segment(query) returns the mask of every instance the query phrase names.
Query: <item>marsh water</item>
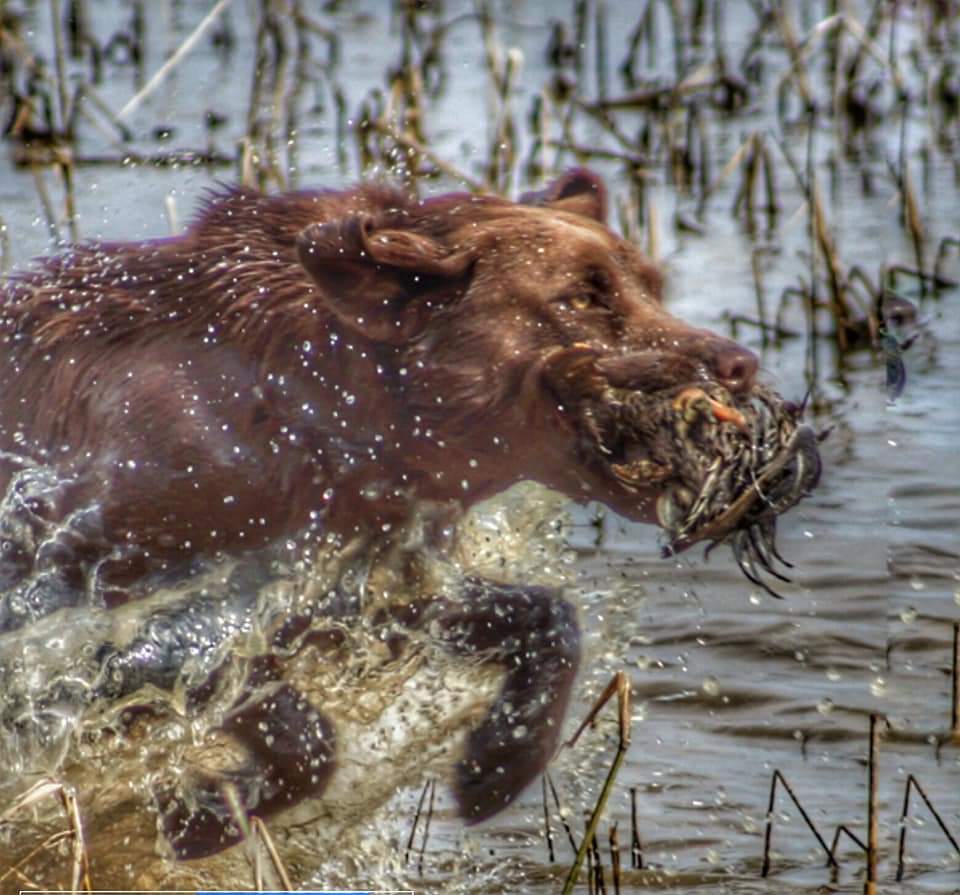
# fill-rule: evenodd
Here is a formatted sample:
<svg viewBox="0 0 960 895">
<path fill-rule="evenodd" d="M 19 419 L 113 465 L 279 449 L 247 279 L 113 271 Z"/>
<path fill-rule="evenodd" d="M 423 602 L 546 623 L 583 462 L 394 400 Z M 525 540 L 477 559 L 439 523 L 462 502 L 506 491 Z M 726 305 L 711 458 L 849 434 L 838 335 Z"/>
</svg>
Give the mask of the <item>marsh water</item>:
<svg viewBox="0 0 960 895">
<path fill-rule="evenodd" d="M 607 891 L 613 891 L 607 833 L 616 822 L 624 869 L 621 888 L 732 892 L 861 891 L 864 854 L 849 838 L 841 839 L 835 872 L 782 788 L 776 799 L 771 875 L 760 878 L 771 775 L 780 770 L 827 841 L 840 823 L 866 839 L 870 715 L 887 719 L 879 756 L 879 891 L 960 892 L 960 858 L 916 794 L 912 796 L 904 883 L 894 883 L 901 808 L 908 775 L 918 779 L 954 837 L 960 836 L 960 745 L 951 741 L 951 644 L 960 613 L 960 292 L 954 287 L 923 296 L 917 278 L 898 280 L 897 293 L 918 308 L 901 356 L 906 385 L 896 397 L 887 386 L 889 358 L 878 348 L 840 353 L 821 314 L 821 336 L 813 341 L 801 300 L 788 299 L 779 320 L 792 337 L 764 342 L 758 327 L 740 321 L 734 335 L 761 355 L 764 380 L 798 401 L 812 387 L 815 424 L 833 431 L 822 445 L 825 474 L 818 491 L 780 520 L 780 552 L 795 565 L 777 600 L 746 581 L 726 548 L 661 559 L 657 531 L 591 508 L 564 508 L 563 539 L 546 535 L 535 519 L 559 513 L 549 496 L 525 497 L 509 523 L 487 508 L 493 528 L 512 527 L 499 548 L 518 575 L 550 573 L 566 581 L 582 612 L 587 658 L 569 724 L 572 729 L 617 670 L 628 672 L 633 688 L 632 741 L 599 832 Z M 930 135 L 931 108 L 919 102 L 902 117 L 889 93 L 890 69 L 873 59 L 878 117 L 852 158 L 839 122 L 824 116 L 811 132 L 796 109 L 779 112 L 777 86 L 789 67 L 781 41 L 771 37 L 751 57 L 772 69 L 742 107 L 725 113 L 704 105 L 711 189 L 706 199 L 677 183 L 669 163 L 654 163 L 644 175 L 641 202 L 611 133 L 594 119 L 579 117 L 564 136 L 559 119 L 548 123 L 561 141 L 610 150 L 589 158 L 555 145 L 542 155 L 549 170 L 585 161 L 606 176 L 614 201 L 614 224 L 631 226 L 656 251 L 669 276 L 668 307 L 685 320 L 729 334 L 736 318 L 758 318 L 755 260 L 771 315 L 785 289 L 810 277 L 810 225 L 805 197 L 774 138 L 820 175 L 831 233 L 845 264 L 871 272 L 915 257 L 892 169 L 902 157 L 912 169 L 930 253 L 944 236 L 960 237 L 960 166 Z M 491 4 L 485 45 L 477 4 L 427 4 L 426 23 L 447 23 L 438 47 L 442 85 L 424 95 L 422 127 L 434 156 L 478 178 L 506 104 L 515 121 L 520 158 L 532 147 L 527 113 L 557 70 L 547 52 L 555 20 L 573 26 L 580 6 L 589 10 L 578 90 L 585 97 L 623 93 L 617 70 L 633 29 L 649 5 L 657 22 L 656 39 L 645 42 L 644 75 L 668 80 L 679 67 L 668 4 L 517 2 Z M 76 153 L 97 162 L 73 170 L 78 235 L 82 238 L 142 238 L 176 231 L 212 184 L 241 176 L 239 166 L 106 164 L 132 146 L 143 155 L 210 148 L 231 157 L 248 128 L 259 4 L 237 0 L 225 12 L 231 41 L 202 37 L 156 91 L 126 117 L 135 141 L 118 146 L 107 125 L 80 120 Z M 405 789 L 368 817 L 357 817 L 353 836 L 298 853 L 301 884 L 381 885 L 452 891 L 557 891 L 574 856 L 550 798 L 554 861 L 549 861 L 540 789 L 536 786 L 504 814 L 468 830 L 453 819 L 452 803 L 439 785 L 428 843 L 405 864 L 403 852 L 420 789 Z M 303 5 L 339 39 L 339 57 L 331 63 L 319 37 L 309 66 L 278 82 L 282 91 L 306 72 L 293 142 L 279 148 L 287 187 L 338 187 L 368 176 L 404 176 L 376 159 L 363 171 L 355 137 L 361 106 L 401 101 L 387 95 L 388 74 L 403 57 L 406 34 L 400 7 L 370 1 Z M 0 148 L 0 211 L 5 263 L 17 267 L 54 248 L 36 180 L 44 183 L 59 216 L 64 191 L 53 169 L 16 166 L 11 141 Z M 104 38 L 127 28 L 136 8 L 146 15 L 144 67 L 147 78 L 211 10 L 208 2 L 95 2 L 87 4 L 90 31 Z M 551 774 L 567 819 L 578 837 L 617 744 L 613 706 L 576 746 L 561 753 Z M 731 162 L 751 133 L 767 134 L 780 212 L 752 229 L 731 212 L 743 173 Z M 874 44 L 897 56 L 912 90 L 923 92 L 919 47 L 928 46 L 929 6 L 900 4 L 895 36 L 883 25 Z M 807 45 L 814 90 L 823 89 L 824 63 L 815 50 L 834 33 L 817 27 L 839 8 L 853 21 L 865 24 L 875 4 L 780 4 Z M 688 46 L 687 74 L 722 41 L 733 65 L 757 29 L 757 3 L 726 3 L 706 47 Z M 50 57 L 53 44 L 47 3 L 0 3 L 0 10 L 19 13 L 28 46 Z M 99 94 L 116 111 L 135 93 L 138 80 L 119 52 L 106 62 Z M 671 110 L 618 109 L 621 132 L 637 136 L 652 121 L 652 156 L 671 131 Z M 495 97 L 486 50 L 493 46 L 512 71 L 506 103 Z M 512 193 L 537 185 L 531 170 L 518 163 L 499 184 Z M 645 869 L 630 869 L 631 795 Z M 598 9 L 609 63 L 606 76 L 594 69 Z M 418 184 L 424 194 L 460 186 L 443 176 Z M 960 279 L 960 265 L 948 251 L 943 276 Z M 220 888 L 249 884 L 238 876 Z M 948 40 L 942 58 L 959 52 Z"/>
</svg>

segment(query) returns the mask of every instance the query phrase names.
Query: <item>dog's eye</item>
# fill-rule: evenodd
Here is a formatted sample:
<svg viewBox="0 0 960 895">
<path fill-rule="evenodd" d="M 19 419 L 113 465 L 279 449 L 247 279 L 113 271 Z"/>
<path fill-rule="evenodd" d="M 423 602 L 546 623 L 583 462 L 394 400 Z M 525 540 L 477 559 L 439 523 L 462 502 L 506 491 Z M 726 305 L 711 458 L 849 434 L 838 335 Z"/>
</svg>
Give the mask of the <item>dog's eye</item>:
<svg viewBox="0 0 960 895">
<path fill-rule="evenodd" d="M 583 311 L 593 307 L 596 303 L 594 297 L 588 293 L 580 293 L 571 297 L 568 301 L 569 305 L 575 310 L 579 311 Z"/>
</svg>

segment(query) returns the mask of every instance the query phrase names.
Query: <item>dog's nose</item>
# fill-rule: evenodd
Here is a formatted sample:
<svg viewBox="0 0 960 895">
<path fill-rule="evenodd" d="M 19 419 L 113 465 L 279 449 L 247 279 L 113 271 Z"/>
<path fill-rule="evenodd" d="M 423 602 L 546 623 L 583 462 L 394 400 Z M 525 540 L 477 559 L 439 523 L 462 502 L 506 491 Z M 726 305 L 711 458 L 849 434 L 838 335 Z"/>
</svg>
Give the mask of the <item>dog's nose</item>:
<svg viewBox="0 0 960 895">
<path fill-rule="evenodd" d="M 717 339 L 713 347 L 711 363 L 713 373 L 718 381 L 732 392 L 747 391 L 752 387 L 759 367 L 759 360 L 753 352 L 730 340 Z"/>
</svg>

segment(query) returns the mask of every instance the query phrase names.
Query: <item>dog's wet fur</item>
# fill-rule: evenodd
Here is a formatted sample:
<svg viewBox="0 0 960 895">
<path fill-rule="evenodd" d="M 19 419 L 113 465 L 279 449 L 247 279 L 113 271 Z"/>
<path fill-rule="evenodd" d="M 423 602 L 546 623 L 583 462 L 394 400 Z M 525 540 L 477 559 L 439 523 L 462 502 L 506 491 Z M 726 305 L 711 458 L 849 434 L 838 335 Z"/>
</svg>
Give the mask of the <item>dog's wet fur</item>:
<svg viewBox="0 0 960 895">
<path fill-rule="evenodd" d="M 186 579 L 209 558 L 262 556 L 288 538 L 333 540 L 340 544 L 398 542 L 420 506 L 443 507 L 446 519 L 522 480 L 536 480 L 578 502 L 599 501 L 629 519 L 654 523 L 663 480 L 626 481 L 584 449 L 584 426 L 603 393 L 673 394 L 687 385 L 716 388 L 742 403 L 754 390 L 758 358 L 735 342 L 678 320 L 662 306 L 662 274 L 637 248 L 608 230 L 605 186 L 589 171 L 575 170 L 518 202 L 453 193 L 420 201 L 383 186 L 269 196 L 241 188 L 215 191 L 182 237 L 79 245 L 9 280 L 0 309 L 0 468 L 7 491 L 6 549 L 0 557 L 0 631 L 14 632 L 66 607 L 114 608 L 147 595 L 156 581 Z M 577 615 L 555 589 L 470 579 L 456 600 L 421 593 L 399 620 L 413 630 L 426 622 L 452 655 L 478 655 L 507 669 L 499 699 L 470 735 L 454 776 L 459 813 L 474 822 L 496 813 L 542 772 L 555 750 L 579 659 Z M 164 832 L 179 858 L 216 853 L 240 839 L 222 783 L 248 814 L 267 817 L 324 791 L 342 748 L 322 711 L 283 679 L 281 664 L 266 656 L 254 663 L 248 692 L 222 725 L 249 755 L 244 767 L 194 782 L 189 792 L 157 791 Z M 200 597 L 174 617 L 156 614 L 141 637 L 121 650 L 103 647 L 104 697 L 128 696 L 142 686 L 173 687 L 181 659 L 200 644 L 206 605 Z M 291 649 L 311 623 L 307 616 L 291 619 L 276 635 L 274 649 Z M 643 424 L 634 418 L 626 454 L 642 453 Z M 192 701 L 202 704 L 214 683 L 193 688 Z"/>
</svg>

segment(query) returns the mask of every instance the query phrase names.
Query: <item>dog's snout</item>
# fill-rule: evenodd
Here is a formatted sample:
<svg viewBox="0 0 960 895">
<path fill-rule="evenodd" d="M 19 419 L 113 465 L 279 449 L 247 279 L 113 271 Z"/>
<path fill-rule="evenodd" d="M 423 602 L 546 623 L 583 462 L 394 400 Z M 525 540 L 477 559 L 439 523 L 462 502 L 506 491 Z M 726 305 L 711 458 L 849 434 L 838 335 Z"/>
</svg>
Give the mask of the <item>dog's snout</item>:
<svg viewBox="0 0 960 895">
<path fill-rule="evenodd" d="M 749 390 L 753 385 L 759 366 L 759 360 L 754 353 L 733 341 L 718 339 L 714 345 L 712 361 L 713 372 L 719 382 L 732 391 L 737 392 Z"/>
</svg>

